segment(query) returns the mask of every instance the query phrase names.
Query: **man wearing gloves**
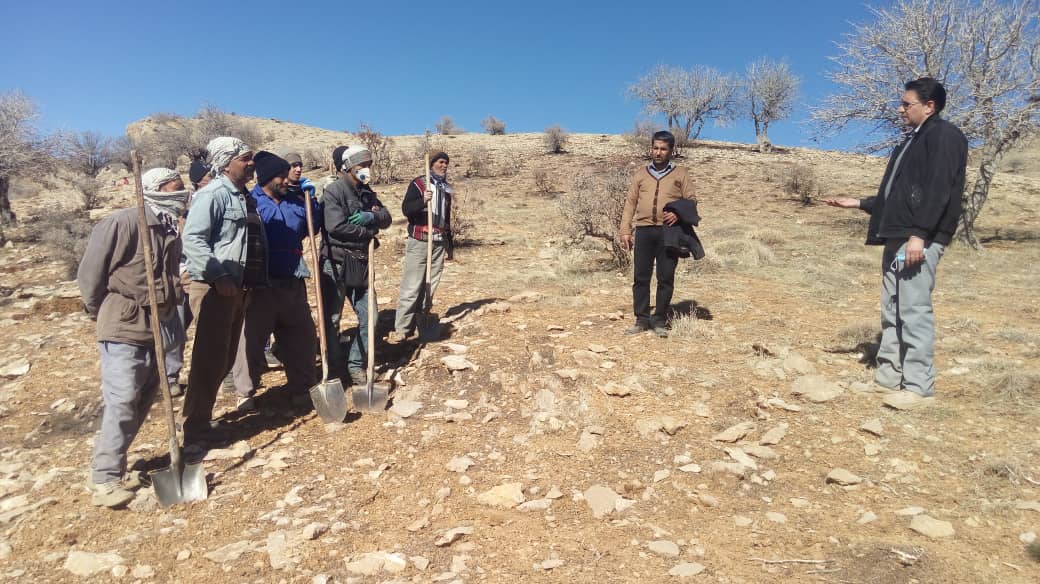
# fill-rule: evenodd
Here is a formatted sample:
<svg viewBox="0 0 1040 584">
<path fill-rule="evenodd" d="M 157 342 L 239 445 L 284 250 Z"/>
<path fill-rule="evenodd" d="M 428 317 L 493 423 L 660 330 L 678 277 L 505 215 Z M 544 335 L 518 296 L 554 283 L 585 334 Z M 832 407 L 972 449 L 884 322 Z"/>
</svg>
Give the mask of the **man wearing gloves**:
<svg viewBox="0 0 1040 584">
<path fill-rule="evenodd" d="M 253 153 L 248 145 L 234 137 L 217 137 L 207 145 L 214 180 L 194 195 L 185 225 L 183 236 L 188 272 L 192 280 L 188 290 L 191 308 L 196 320 L 196 330 L 187 390 L 182 412 L 185 444 L 203 441 L 215 427 L 211 417 L 220 382 L 232 366 L 237 350 L 248 290 L 267 285 L 267 256 L 265 234 L 255 204 L 246 187 L 254 172 Z"/>
<path fill-rule="evenodd" d="M 278 348 L 278 356 L 285 368 L 289 389 L 305 390 L 315 383 L 316 333 L 308 302 L 305 280 L 310 274 L 303 256 L 303 240 L 308 236 L 306 204 L 310 204 L 315 222 L 320 218 L 321 209 L 311 195 L 302 191 L 297 168 L 295 185 L 290 184 L 294 169 L 287 160 L 269 152 L 261 151 L 254 156 L 257 183 L 251 192 L 267 238 L 269 286 L 252 290 L 246 311 L 244 328 L 245 358 L 251 390 L 260 385 L 260 377 L 266 366 L 265 346 L 273 332 Z"/>
<path fill-rule="evenodd" d="M 365 369 L 367 353 L 367 329 L 368 313 L 367 280 L 368 244 L 381 230 L 391 226 L 391 216 L 369 185 L 371 174 L 372 157 L 369 149 L 355 145 L 348 147 L 338 147 L 332 152 L 338 178 L 326 188 L 323 199 L 324 211 L 322 254 L 322 291 L 328 341 L 328 356 L 331 368 L 336 371 L 345 364 L 351 380 L 356 384 L 364 384 L 367 380 Z M 359 319 L 358 332 L 352 341 L 347 359 L 343 359 L 338 336 L 342 307 L 348 299 Z"/>
<path fill-rule="evenodd" d="M 428 239 L 433 239 L 430 292 L 431 296 L 439 284 L 443 268 L 450 221 L 452 189 L 447 180 L 447 172 L 450 160 L 445 152 L 435 152 L 430 159 L 430 185 L 425 185 L 425 177 L 417 177 L 409 185 L 402 204 L 402 211 L 409 221 L 402 272 L 402 278 L 395 318 L 395 328 L 388 340 L 393 343 L 399 343 L 410 338 L 414 331 L 416 314 L 430 300 L 426 298 L 425 289 L 426 256 Z M 433 225 L 428 225 L 429 206 L 432 206 Z"/>
<path fill-rule="evenodd" d="M 154 258 L 154 270 L 159 315 L 150 315 L 142 236 L 139 229 L 137 207 L 114 212 L 94 227 L 78 270 L 77 279 L 86 311 L 96 320 L 104 407 L 99 435 L 95 440 L 89 485 L 94 505 L 114 508 L 123 507 L 135 497 L 121 482 L 127 466 L 127 452 L 153 403 L 160 383 L 150 318 L 158 318 L 164 345 L 170 348 L 184 343 L 184 331 L 176 309 L 182 298 L 178 283 L 181 243 L 177 230 L 177 220 L 183 211 L 189 194 L 176 171 L 157 167 L 146 172 L 142 178 L 146 206 L 145 211 Z"/>
</svg>

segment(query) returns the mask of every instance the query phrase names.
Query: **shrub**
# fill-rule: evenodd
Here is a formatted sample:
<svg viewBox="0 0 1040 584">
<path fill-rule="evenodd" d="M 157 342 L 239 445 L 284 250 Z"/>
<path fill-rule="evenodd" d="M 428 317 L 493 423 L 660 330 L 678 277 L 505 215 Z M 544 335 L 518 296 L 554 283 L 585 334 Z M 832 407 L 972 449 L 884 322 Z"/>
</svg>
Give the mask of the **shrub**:
<svg viewBox="0 0 1040 584">
<path fill-rule="evenodd" d="M 631 173 L 626 163 L 616 162 L 606 167 L 601 167 L 595 175 L 581 172 L 574 176 L 571 190 L 560 197 L 559 203 L 564 216 L 572 218 L 572 222 L 568 227 L 571 236 L 577 239 L 590 237 L 609 242 L 613 265 L 619 268 L 626 268 L 630 262 L 629 252 L 620 241 L 619 234 L 623 209 Z"/>
<path fill-rule="evenodd" d="M 393 139 L 380 133 L 367 124 L 363 122 L 355 133 L 364 146 L 371 152 L 373 159 L 373 177 L 372 182 L 376 184 L 392 182 L 398 178 L 397 173 L 399 162 L 399 155 L 396 151 Z"/>
<path fill-rule="evenodd" d="M 464 188 L 458 188 L 453 191 L 450 223 L 450 228 L 454 245 L 458 246 L 472 241 L 474 228 L 476 224 L 475 215 L 483 205 L 483 200 L 473 196 Z"/>
<path fill-rule="evenodd" d="M 495 176 L 495 170 L 491 154 L 490 149 L 482 145 L 476 145 L 468 151 L 469 165 L 465 173 L 465 177 L 477 177 L 486 178 Z"/>
<path fill-rule="evenodd" d="M 76 179 L 75 186 L 79 190 L 83 197 L 83 209 L 88 211 L 99 207 L 99 187 L 98 180 L 91 176 L 81 176 Z"/>
<path fill-rule="evenodd" d="M 504 121 L 496 118 L 490 114 L 488 117 L 481 121 L 481 125 L 485 132 L 491 135 L 502 135 L 506 134 L 506 125 Z"/>
<path fill-rule="evenodd" d="M 544 142 L 546 148 L 549 153 L 557 154 L 565 152 L 566 145 L 569 139 L 569 134 L 563 128 L 558 125 L 549 126 L 545 131 Z"/>
<path fill-rule="evenodd" d="M 797 196 L 803 205 L 809 205 L 813 204 L 814 198 L 821 194 L 821 190 L 814 170 L 809 166 L 805 164 L 796 164 L 789 167 L 785 175 L 783 184 L 784 190 L 787 194 Z"/>
<path fill-rule="evenodd" d="M 650 150 L 653 134 L 659 129 L 652 121 L 645 120 L 637 120 L 634 124 L 632 130 L 624 135 L 625 140 L 632 146 L 634 152 L 643 159 L 650 159 Z"/>
<path fill-rule="evenodd" d="M 533 180 L 536 188 L 541 195 L 549 196 L 555 192 L 554 182 L 552 176 L 543 168 L 539 167 L 534 170 L 533 175 Z"/>
<path fill-rule="evenodd" d="M 446 135 L 456 135 L 464 133 L 463 129 L 457 126 L 451 116 L 442 116 L 440 120 L 434 125 L 439 134 Z"/>
<path fill-rule="evenodd" d="M 74 279 L 79 261 L 83 254 L 92 226 L 86 213 L 73 211 L 54 211 L 43 215 L 39 218 L 37 231 L 40 235 L 40 241 L 45 247 L 50 258 L 63 266 L 65 279 Z"/>
</svg>

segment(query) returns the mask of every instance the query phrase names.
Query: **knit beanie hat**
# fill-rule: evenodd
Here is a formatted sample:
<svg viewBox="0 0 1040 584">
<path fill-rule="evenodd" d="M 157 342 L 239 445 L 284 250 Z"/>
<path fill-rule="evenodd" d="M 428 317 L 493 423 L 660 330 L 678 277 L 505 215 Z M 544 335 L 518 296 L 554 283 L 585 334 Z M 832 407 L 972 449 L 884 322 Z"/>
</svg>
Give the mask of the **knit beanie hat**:
<svg viewBox="0 0 1040 584">
<path fill-rule="evenodd" d="M 201 160 L 193 160 L 190 165 L 189 170 L 189 179 L 192 184 L 197 184 L 203 179 L 206 174 L 210 172 L 211 167 Z"/>
<path fill-rule="evenodd" d="M 270 152 L 264 151 L 260 151 L 255 154 L 253 158 L 256 174 L 257 184 L 264 186 L 274 178 L 281 175 L 287 174 L 290 169 L 289 163 L 284 159 Z"/>
<path fill-rule="evenodd" d="M 294 151 L 289 151 L 281 156 L 291 165 L 298 164 L 302 165 L 303 161 L 301 156 L 298 152 Z"/>
<path fill-rule="evenodd" d="M 430 163 L 431 167 L 436 162 L 441 159 L 445 160 L 446 162 L 450 162 L 450 158 L 448 154 L 442 151 L 436 151 L 430 155 Z"/>
<path fill-rule="evenodd" d="M 357 145 L 351 145 L 340 153 L 340 160 L 337 164 L 337 170 L 346 171 L 363 163 L 372 161 L 372 156 L 370 151 L 363 146 Z M 334 163 L 335 161 L 335 152 L 334 154 Z"/>
<path fill-rule="evenodd" d="M 333 161 L 335 168 L 338 172 L 341 169 L 343 161 L 343 153 L 347 150 L 347 146 L 337 146 L 333 151 Z"/>
</svg>

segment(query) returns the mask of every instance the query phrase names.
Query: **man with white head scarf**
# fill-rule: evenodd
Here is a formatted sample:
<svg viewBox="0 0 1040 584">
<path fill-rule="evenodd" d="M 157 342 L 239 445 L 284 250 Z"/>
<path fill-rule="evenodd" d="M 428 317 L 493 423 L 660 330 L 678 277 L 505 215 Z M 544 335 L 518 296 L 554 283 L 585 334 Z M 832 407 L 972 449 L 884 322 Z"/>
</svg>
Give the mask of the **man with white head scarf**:
<svg viewBox="0 0 1040 584">
<path fill-rule="evenodd" d="M 188 288 L 189 303 L 197 325 L 187 388 L 182 412 L 185 445 L 197 444 L 212 437 L 217 426 L 212 420 L 212 413 L 220 383 L 234 363 L 249 289 L 267 285 L 266 237 L 253 199 L 246 188 L 254 173 L 253 152 L 249 146 L 237 138 L 217 137 L 206 146 L 214 179 L 194 195 L 183 232 L 187 270 L 192 280 Z"/>
<path fill-rule="evenodd" d="M 159 384 L 153 338 L 149 320 L 150 309 L 142 239 L 138 224 L 138 209 L 132 208 L 114 212 L 94 227 L 78 270 L 77 279 L 86 311 L 97 323 L 104 410 L 99 434 L 95 441 L 88 488 L 92 491 L 92 504 L 113 508 L 125 506 L 135 495 L 121 483 L 127 467 L 127 451 L 154 401 Z M 157 318 L 166 348 L 184 344 L 185 334 L 176 308 L 183 298 L 178 280 L 182 243 L 176 228 L 176 219 L 187 197 L 182 180 L 175 171 L 159 168 L 144 174 L 147 225 L 156 262 L 155 271 L 158 311 Z"/>
</svg>

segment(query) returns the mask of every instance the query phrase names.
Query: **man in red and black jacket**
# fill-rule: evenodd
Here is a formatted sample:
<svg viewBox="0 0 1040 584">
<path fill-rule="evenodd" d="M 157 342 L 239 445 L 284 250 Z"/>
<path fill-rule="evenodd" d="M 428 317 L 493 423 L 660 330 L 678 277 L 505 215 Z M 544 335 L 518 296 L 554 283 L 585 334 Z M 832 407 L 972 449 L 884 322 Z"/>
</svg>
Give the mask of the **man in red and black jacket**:
<svg viewBox="0 0 1040 584">
<path fill-rule="evenodd" d="M 433 240 L 430 292 L 431 297 L 439 284 L 447 249 L 449 245 L 452 189 L 447 180 L 447 171 L 451 159 L 445 152 L 435 152 L 430 159 L 430 185 L 425 184 L 425 177 L 418 177 L 410 183 L 402 204 L 402 212 L 408 219 L 408 229 L 402 273 L 402 279 L 396 312 L 395 327 L 388 340 L 393 343 L 398 343 L 410 337 L 414 331 L 416 314 L 425 303 L 431 302 L 425 291 L 426 256 L 428 241 Z M 433 225 L 428 225 L 428 214 L 432 207 Z"/>
</svg>

